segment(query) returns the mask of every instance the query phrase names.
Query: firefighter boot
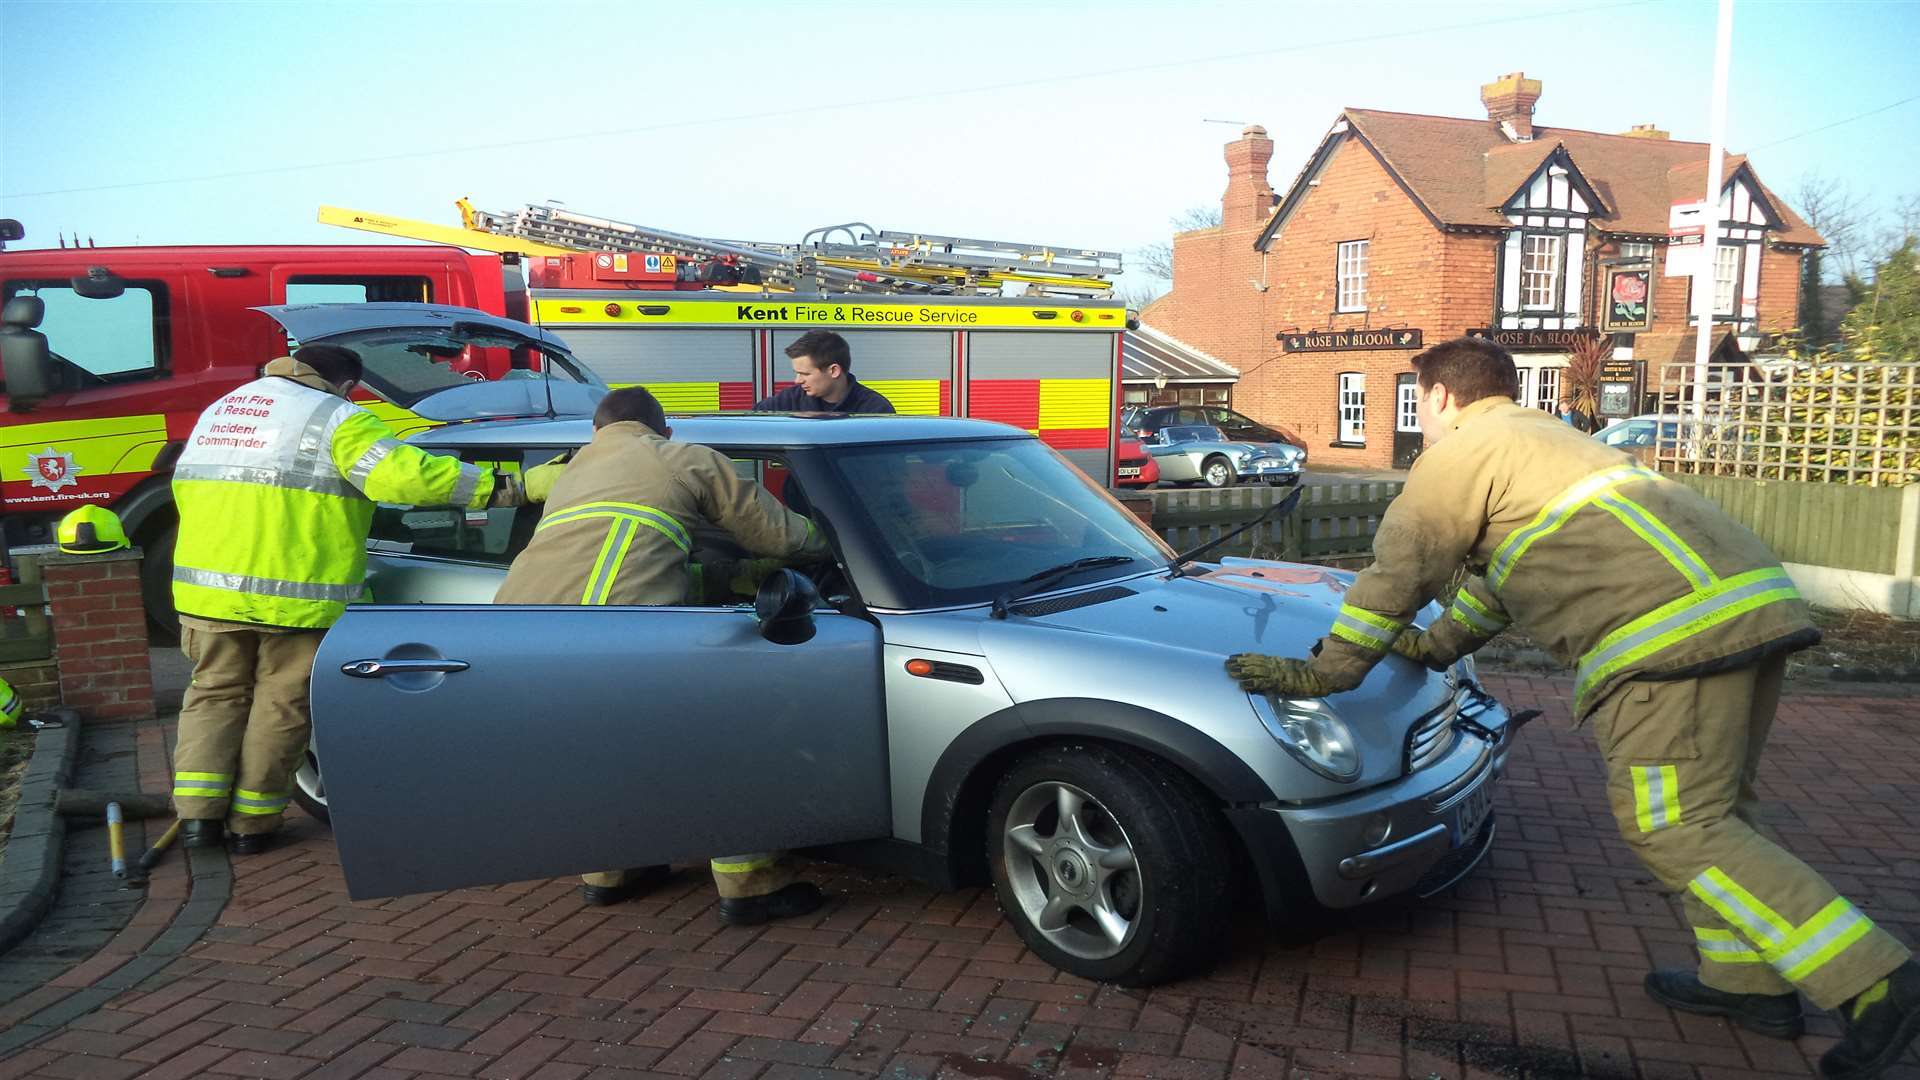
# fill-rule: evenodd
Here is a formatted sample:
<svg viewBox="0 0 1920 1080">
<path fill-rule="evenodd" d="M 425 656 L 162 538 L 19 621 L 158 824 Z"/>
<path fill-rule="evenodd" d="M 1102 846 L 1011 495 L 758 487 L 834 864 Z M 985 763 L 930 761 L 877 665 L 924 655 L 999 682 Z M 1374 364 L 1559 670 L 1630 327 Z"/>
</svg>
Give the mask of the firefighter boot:
<svg viewBox="0 0 1920 1080">
<path fill-rule="evenodd" d="M 672 873 L 668 865 L 656 865 L 630 870 L 584 874 L 580 892 L 585 903 L 592 906 L 609 906 L 645 894 L 665 883 Z"/>
<path fill-rule="evenodd" d="M 1880 1074 L 1895 1062 L 1920 1033 L 1920 963 L 1910 959 L 1892 973 L 1842 1006 L 1840 1013 L 1845 1034 L 1841 1041 L 1821 1056 L 1818 1069 L 1824 1080 L 1867 1080 Z"/>
<path fill-rule="evenodd" d="M 719 902 L 719 916 L 724 923 L 736 926 L 753 926 L 775 919 L 791 918 L 813 912 L 821 906 L 825 898 L 820 888 L 809 881 L 790 884 L 773 893 L 761 896 L 722 898 Z"/>
<path fill-rule="evenodd" d="M 223 822 L 217 819 L 189 819 L 181 821 L 181 839 L 184 847 L 193 848 L 220 847 L 224 838 L 224 829 Z"/>
<path fill-rule="evenodd" d="M 1671 1009 L 1708 1016 L 1723 1016 L 1755 1033 L 1794 1040 L 1804 1032 L 1804 1019 L 1799 995 L 1792 992 L 1780 995 L 1740 994 L 1719 990 L 1705 985 L 1695 972 L 1673 969 L 1654 971 L 1646 977 L 1644 985 L 1649 998 Z"/>
</svg>

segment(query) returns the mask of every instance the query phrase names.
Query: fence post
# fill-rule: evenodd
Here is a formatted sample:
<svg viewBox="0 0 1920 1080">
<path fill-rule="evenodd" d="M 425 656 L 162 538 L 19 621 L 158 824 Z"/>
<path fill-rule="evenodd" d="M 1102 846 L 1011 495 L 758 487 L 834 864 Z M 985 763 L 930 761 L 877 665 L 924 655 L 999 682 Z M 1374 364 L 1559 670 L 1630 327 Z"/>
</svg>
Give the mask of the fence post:
<svg viewBox="0 0 1920 1080">
<path fill-rule="evenodd" d="M 1916 576 L 1920 574 L 1920 484 L 1908 484 L 1901 490 L 1901 508 L 1895 560 L 1893 572 L 1895 578 L 1892 601 L 1896 612 L 1911 618 L 1920 616 L 1920 597 L 1916 597 Z"/>
</svg>

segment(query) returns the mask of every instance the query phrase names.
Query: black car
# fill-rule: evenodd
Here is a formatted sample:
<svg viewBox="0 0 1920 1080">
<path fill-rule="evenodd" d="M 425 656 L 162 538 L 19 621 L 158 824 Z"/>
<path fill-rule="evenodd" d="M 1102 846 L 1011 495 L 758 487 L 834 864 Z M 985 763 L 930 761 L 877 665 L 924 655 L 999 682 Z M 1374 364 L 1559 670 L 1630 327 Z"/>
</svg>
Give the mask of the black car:
<svg viewBox="0 0 1920 1080">
<path fill-rule="evenodd" d="M 1163 428 L 1173 426 L 1209 426 L 1217 428 L 1232 442 L 1261 443 L 1287 443 L 1306 451 L 1307 445 L 1302 437 L 1289 430 L 1275 425 L 1263 424 L 1233 410 L 1218 406 L 1182 406 L 1130 407 L 1122 414 L 1122 428 L 1137 434 L 1144 440 Z"/>
</svg>

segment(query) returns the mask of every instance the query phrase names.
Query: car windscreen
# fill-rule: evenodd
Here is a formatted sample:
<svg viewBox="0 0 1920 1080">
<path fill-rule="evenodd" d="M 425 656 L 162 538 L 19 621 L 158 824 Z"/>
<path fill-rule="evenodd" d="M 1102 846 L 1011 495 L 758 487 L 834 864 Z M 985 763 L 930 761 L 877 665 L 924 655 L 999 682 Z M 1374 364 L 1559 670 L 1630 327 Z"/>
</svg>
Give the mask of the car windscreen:
<svg viewBox="0 0 1920 1080">
<path fill-rule="evenodd" d="M 1174 554 L 1160 539 L 1085 474 L 1036 439 L 1012 439 L 974 442 L 902 443 L 835 449 L 832 464 L 849 494 L 848 505 L 860 521 L 835 523 L 843 536 L 851 526 L 875 537 L 878 561 L 899 607 L 922 609 L 985 603 L 1010 590 L 1016 594 L 1031 586 L 1025 579 L 1085 559 L 1101 559 L 1103 563 L 1067 573 L 1047 589 L 1075 586 L 1167 565 Z M 881 592 L 861 585 L 872 601 Z"/>
<path fill-rule="evenodd" d="M 329 336 L 322 341 L 354 350 L 364 362 L 362 385 L 387 401 L 409 408 L 428 395 L 452 387 L 463 386 L 477 380 L 455 367 L 470 367 L 472 349 L 527 350 L 538 355 L 522 355 L 521 362 L 536 366 L 542 363 L 556 381 L 594 385 L 601 381 L 583 364 L 563 351 L 529 345 L 525 340 L 457 327 L 452 329 L 426 328 L 376 329 Z M 539 371 L 514 369 L 511 376 L 539 378 Z"/>
</svg>

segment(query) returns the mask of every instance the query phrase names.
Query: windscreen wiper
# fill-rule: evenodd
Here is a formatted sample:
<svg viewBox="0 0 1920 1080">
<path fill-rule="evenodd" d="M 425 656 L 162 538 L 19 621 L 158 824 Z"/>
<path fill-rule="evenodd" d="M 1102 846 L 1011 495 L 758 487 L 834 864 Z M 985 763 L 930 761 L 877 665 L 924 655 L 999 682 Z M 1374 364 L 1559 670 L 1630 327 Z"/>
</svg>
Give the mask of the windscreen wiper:
<svg viewBox="0 0 1920 1080">
<path fill-rule="evenodd" d="M 1247 531 L 1270 520 L 1277 520 L 1291 513 L 1303 494 L 1304 486 L 1298 483 L 1286 498 L 1272 505 L 1258 518 L 1189 551 L 1176 556 L 1171 566 L 1171 576 L 1178 577 L 1185 575 L 1185 564 L 1211 551 Z"/>
<path fill-rule="evenodd" d="M 1012 602 L 1045 590 L 1071 574 L 1084 569 L 1136 562 L 1136 556 L 1112 554 L 1085 557 L 1039 571 L 1025 578 L 995 598 L 991 610 L 992 618 L 1006 619 Z"/>
</svg>

